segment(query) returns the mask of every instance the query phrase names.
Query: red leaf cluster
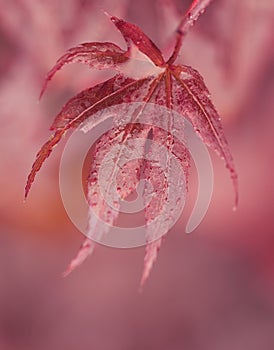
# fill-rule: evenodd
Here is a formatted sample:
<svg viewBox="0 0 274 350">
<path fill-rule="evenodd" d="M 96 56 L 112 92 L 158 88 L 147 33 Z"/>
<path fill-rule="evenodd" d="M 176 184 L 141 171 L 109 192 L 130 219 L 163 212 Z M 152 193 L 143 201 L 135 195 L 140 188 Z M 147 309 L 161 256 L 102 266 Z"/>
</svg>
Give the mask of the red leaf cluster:
<svg viewBox="0 0 274 350">
<path fill-rule="evenodd" d="M 190 66 L 175 65 L 184 37 L 189 29 L 210 2 L 210 0 L 194 0 L 189 10 L 183 18 L 178 27 L 176 45 L 170 58 L 165 62 L 160 50 L 146 35 L 142 30 L 135 25 L 112 16 L 111 20 L 124 37 L 128 50 L 124 50 L 115 44 L 108 42 L 100 43 L 96 42 L 83 44 L 68 50 L 57 62 L 48 74 L 44 85 L 41 94 L 46 90 L 47 84 L 53 77 L 65 64 L 79 62 L 86 64 L 92 68 L 103 69 L 112 68 L 118 70 L 117 74 L 109 80 L 85 90 L 69 100 L 56 117 L 51 127 L 55 132 L 39 151 L 27 181 L 25 196 L 27 196 L 31 186 L 37 173 L 46 159 L 68 130 L 75 128 L 88 119 L 89 127 L 93 127 L 102 121 L 98 116 L 97 112 L 109 107 L 131 102 L 141 102 L 164 106 L 169 109 L 177 112 L 188 119 L 205 144 L 217 152 L 224 161 L 231 174 L 235 189 L 235 205 L 238 200 L 237 177 L 231 156 L 218 113 L 211 100 L 209 92 L 200 74 Z M 117 202 L 113 203 L 113 209 L 109 209 L 104 201 L 98 197 L 99 188 L 97 177 L 102 161 L 109 149 L 110 145 L 116 144 L 121 146 L 137 135 L 145 139 L 149 138 L 167 147 L 172 151 L 182 164 L 186 179 L 189 163 L 187 150 L 176 146 L 176 140 L 154 127 L 147 128 L 138 126 L 134 121 L 118 132 L 114 129 L 104 135 L 94 149 L 93 160 L 88 181 L 88 202 L 97 212 L 102 219 L 110 225 L 114 223 L 118 215 Z M 165 198 L 166 177 L 160 169 L 145 161 L 136 161 L 124 168 L 123 176 L 118 176 L 120 195 L 123 199 L 135 190 L 142 174 L 151 178 L 157 193 L 157 199 L 152 199 L 144 212 L 148 224 L 160 210 Z M 157 226 L 147 232 L 149 242 L 146 252 L 144 273 L 142 279 L 143 284 L 148 276 L 161 244 L 161 239 L 153 240 Z M 79 265 L 93 251 L 94 243 L 87 239 L 82 246 L 78 255 L 71 263 L 66 274 Z M 105 233 L 105 229 L 95 217 L 90 214 L 89 221 L 89 231 L 98 238 Z M 134 65 L 144 61 L 150 67 L 136 79 L 134 72 Z M 121 154 L 117 154 L 116 162 L 105 181 L 111 185 L 111 178 L 118 163 Z M 172 162 L 170 162 L 166 170 L 174 177 Z M 143 146 L 145 153 L 145 142 Z"/>
</svg>

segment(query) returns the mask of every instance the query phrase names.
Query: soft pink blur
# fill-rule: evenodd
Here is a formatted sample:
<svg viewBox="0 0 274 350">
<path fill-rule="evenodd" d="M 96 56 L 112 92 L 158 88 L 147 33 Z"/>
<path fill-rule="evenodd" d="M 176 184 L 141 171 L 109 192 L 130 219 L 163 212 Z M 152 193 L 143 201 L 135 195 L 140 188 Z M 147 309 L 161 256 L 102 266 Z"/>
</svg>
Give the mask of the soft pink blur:
<svg viewBox="0 0 274 350">
<path fill-rule="evenodd" d="M 85 264 L 65 280 L 60 275 L 77 250 L 83 238 L 67 217 L 62 205 L 58 188 L 58 164 L 63 147 L 57 148 L 38 175 L 27 202 L 23 204 L 23 193 L 26 177 L 38 149 L 49 135 L 48 128 L 54 116 L 66 100 L 79 90 L 105 79 L 106 75 L 79 65 L 69 66 L 57 74 L 42 102 L 36 103 L 45 74 L 64 50 L 79 43 L 89 41 L 112 41 L 125 45 L 102 10 L 137 23 L 161 47 L 166 55 L 170 53 L 173 31 L 183 11 L 191 1 L 184 0 L 115 0 L 0 0 L 0 35 L 1 187 L 0 216 L 1 223 L 0 248 L 0 350 L 63 349 L 129 350 L 142 349 L 187 350 L 274 349 L 274 192 L 273 187 L 274 131 L 274 67 L 273 36 L 274 4 L 272 0 L 215 0 L 189 35 L 185 43 L 181 61 L 198 69 L 205 79 L 223 119 L 223 123 L 239 175 L 240 189 L 240 204 L 236 213 L 232 212 L 233 192 L 228 173 L 222 162 L 213 154 L 215 177 L 214 195 L 207 216 L 197 230 L 188 236 L 184 234 L 185 223 L 195 196 L 195 187 L 189 197 L 189 203 L 182 217 L 167 237 L 160 252 L 155 266 L 142 294 L 137 293 L 143 264 L 144 249 L 120 250 L 98 246 L 94 254 Z"/>
</svg>

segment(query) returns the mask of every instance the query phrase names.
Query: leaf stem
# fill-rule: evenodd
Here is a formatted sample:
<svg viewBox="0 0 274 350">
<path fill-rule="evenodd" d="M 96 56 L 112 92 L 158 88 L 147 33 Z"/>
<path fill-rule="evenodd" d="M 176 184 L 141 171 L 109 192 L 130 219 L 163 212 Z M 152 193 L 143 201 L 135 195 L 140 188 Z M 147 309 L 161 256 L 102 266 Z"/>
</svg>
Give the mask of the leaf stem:
<svg viewBox="0 0 274 350">
<path fill-rule="evenodd" d="M 173 64 L 177 58 L 179 54 L 183 41 L 191 26 L 196 22 L 199 17 L 205 10 L 212 0 L 193 0 L 188 10 L 181 20 L 177 28 L 176 32 L 177 38 L 173 53 L 167 62 L 169 64 Z"/>
</svg>

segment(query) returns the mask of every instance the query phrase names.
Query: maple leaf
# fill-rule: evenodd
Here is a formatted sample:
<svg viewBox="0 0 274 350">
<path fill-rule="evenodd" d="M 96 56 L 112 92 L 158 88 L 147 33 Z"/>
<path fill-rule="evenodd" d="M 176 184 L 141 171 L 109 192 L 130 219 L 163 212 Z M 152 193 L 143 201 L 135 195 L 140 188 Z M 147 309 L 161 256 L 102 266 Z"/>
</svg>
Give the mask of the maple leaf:
<svg viewBox="0 0 274 350">
<path fill-rule="evenodd" d="M 110 106 L 117 106 L 117 120 L 128 113 L 127 107 L 123 111 L 119 106 L 134 102 L 164 106 L 169 110 L 177 112 L 190 121 L 200 138 L 222 158 L 230 172 L 235 187 L 235 206 L 238 201 L 237 176 L 219 116 L 211 100 L 210 95 L 201 75 L 191 67 L 175 64 L 185 36 L 190 28 L 211 1 L 207 0 L 194 0 L 186 14 L 182 19 L 176 31 L 176 42 L 173 53 L 168 60 L 164 59 L 159 48 L 153 43 L 139 27 L 111 15 L 111 20 L 125 39 L 127 46 L 127 51 L 110 42 L 100 43 L 86 43 L 68 50 L 58 61 L 48 74 L 41 93 L 42 95 L 53 75 L 67 63 L 81 62 L 93 68 L 102 69 L 112 68 L 118 70 L 117 74 L 109 80 L 85 90 L 69 100 L 56 117 L 51 127 L 55 132 L 39 151 L 28 178 L 25 190 L 26 198 L 37 173 L 46 159 L 68 130 L 82 126 L 88 120 L 88 128 L 93 128 L 106 118 L 103 111 Z M 145 151 L 147 138 L 167 147 L 171 153 L 175 153 L 177 159 L 181 162 L 187 182 L 187 176 L 189 164 L 189 156 L 185 147 L 178 148 L 176 153 L 176 141 L 174 137 L 154 127 L 136 127 L 134 117 L 125 127 L 112 130 L 101 137 L 93 150 L 93 159 L 88 180 L 88 204 L 98 215 L 89 212 L 89 237 L 82 246 L 79 253 L 67 269 L 66 274 L 84 261 L 94 248 L 94 244 L 89 238 L 99 238 L 106 233 L 106 226 L 100 224 L 98 217 L 111 226 L 118 217 L 118 192 L 113 195 L 111 206 L 98 196 L 98 174 L 103 160 L 113 145 L 118 145 L 117 153 L 110 163 L 105 182 L 107 193 L 111 191 L 116 169 L 124 151 L 123 145 L 138 137 L 142 137 L 141 153 Z M 150 200 L 145 210 L 146 224 L 152 222 L 164 203 L 167 178 L 163 171 L 147 161 L 134 161 L 123 168 L 123 174 L 117 177 L 117 185 L 120 189 L 120 198 L 125 198 L 135 190 L 142 174 L 151 178 L 156 196 Z M 156 239 L 157 226 L 151 225 L 147 233 L 148 244 L 146 249 L 145 266 L 141 284 L 147 279 L 160 247 L 162 238 Z M 165 169 L 169 176 L 177 178 L 171 158 L 167 160 Z M 134 64 L 143 63 L 144 58 L 149 68 L 136 75 L 134 71 Z M 183 178 L 178 177 L 173 186 L 178 186 L 184 193 L 186 189 L 182 188 Z M 172 213 L 168 213 L 158 225 L 167 225 Z M 176 201 L 185 195 L 179 193 L 179 197 L 174 196 L 170 201 L 176 208 Z"/>
</svg>

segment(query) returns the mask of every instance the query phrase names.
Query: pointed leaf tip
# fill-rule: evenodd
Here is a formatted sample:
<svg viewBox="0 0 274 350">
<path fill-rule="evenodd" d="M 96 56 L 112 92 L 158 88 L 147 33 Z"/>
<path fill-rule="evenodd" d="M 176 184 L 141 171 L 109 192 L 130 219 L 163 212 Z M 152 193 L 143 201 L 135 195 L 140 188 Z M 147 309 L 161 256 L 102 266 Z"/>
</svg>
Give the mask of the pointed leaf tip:
<svg viewBox="0 0 274 350">
<path fill-rule="evenodd" d="M 232 178 L 234 190 L 234 197 L 235 195 L 234 200 L 233 211 L 236 211 L 238 207 L 239 203 L 239 190 L 238 177 L 236 173 L 235 173 L 233 177 Z"/>
<path fill-rule="evenodd" d="M 125 21 L 115 16 L 111 16 L 110 18 L 120 32 L 123 36 L 128 46 L 129 51 L 132 43 L 143 53 L 157 66 L 164 67 L 165 62 L 159 49 L 141 29 L 136 25 Z"/>
<path fill-rule="evenodd" d="M 62 275 L 63 277 L 67 277 L 70 273 L 83 263 L 87 258 L 88 256 L 92 254 L 95 247 L 95 243 L 91 240 L 90 239 L 86 239 L 81 246 L 79 251 L 76 256 L 71 262 L 67 268 L 63 273 Z"/>
</svg>

